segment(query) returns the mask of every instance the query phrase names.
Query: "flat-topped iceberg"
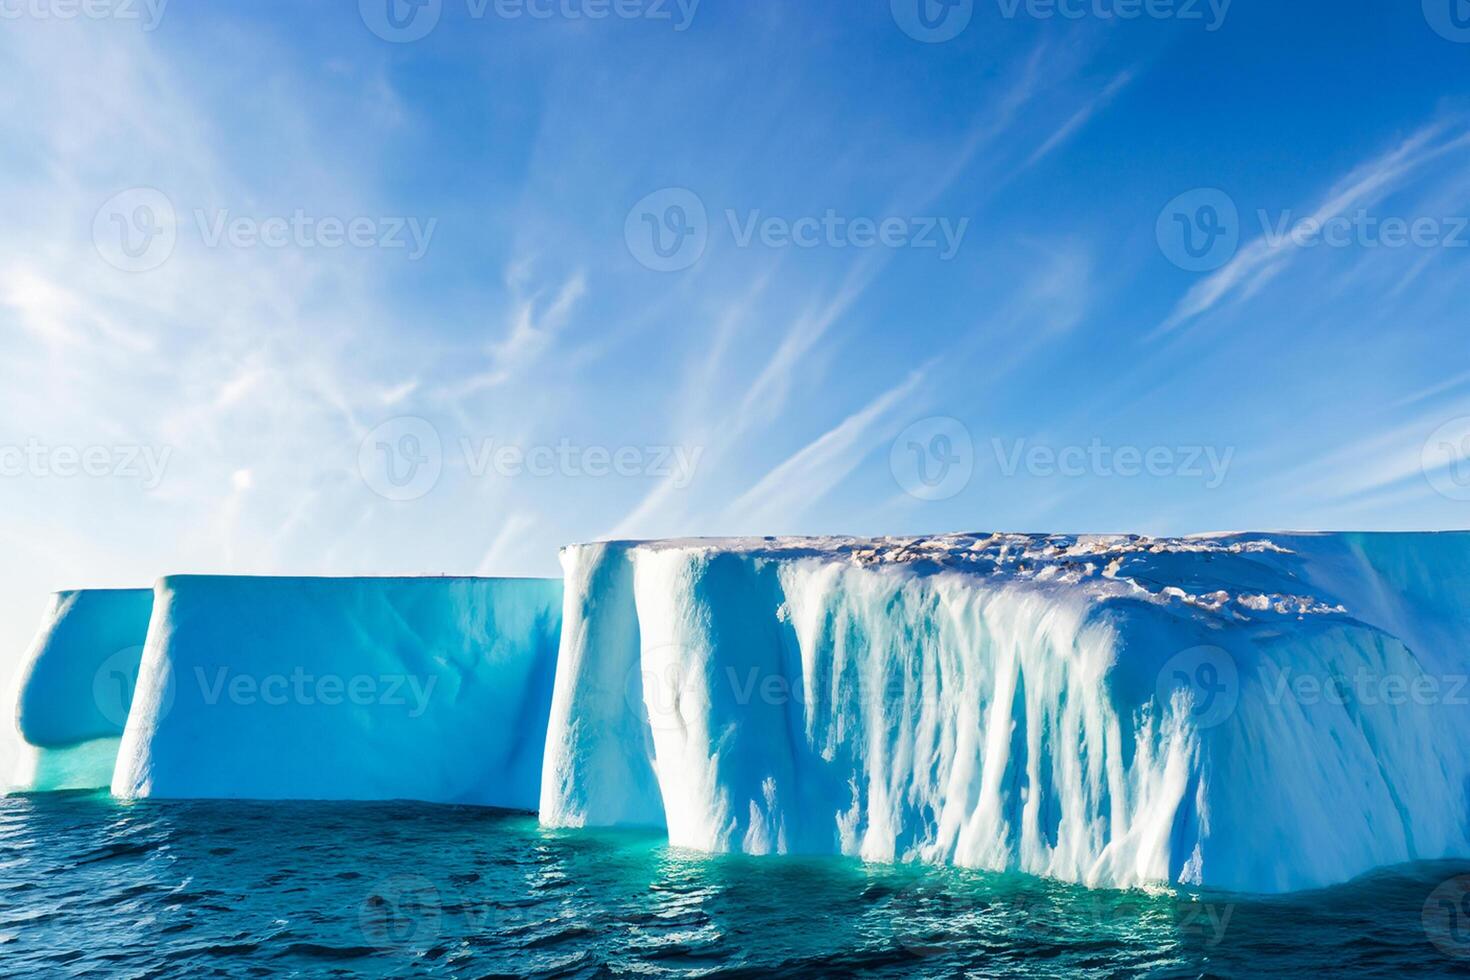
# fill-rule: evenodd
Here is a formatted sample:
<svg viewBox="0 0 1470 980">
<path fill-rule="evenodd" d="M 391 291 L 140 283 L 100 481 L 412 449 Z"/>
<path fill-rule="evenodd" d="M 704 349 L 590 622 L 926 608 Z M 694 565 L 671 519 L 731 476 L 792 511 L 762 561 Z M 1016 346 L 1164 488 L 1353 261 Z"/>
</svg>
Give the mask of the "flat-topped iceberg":
<svg viewBox="0 0 1470 980">
<path fill-rule="evenodd" d="M 1470 533 L 1406 534 L 1247 534 L 1184 538 L 983 534 L 904 539 L 757 539 L 598 544 L 565 549 L 566 615 L 542 779 L 541 820 L 549 826 L 663 826 L 675 846 L 752 853 L 840 853 L 877 861 L 922 861 L 1016 870 L 1109 887 L 1174 882 L 1261 893 L 1327 886 L 1390 863 L 1470 854 L 1470 653 Z"/>
<path fill-rule="evenodd" d="M 15 687 L 11 760 L 3 789 L 12 792 L 102 788 L 110 785 L 119 743 L 126 722 L 152 608 L 152 590 L 84 590 L 53 594 L 36 638 L 29 651 Z"/>
<path fill-rule="evenodd" d="M 181 576 L 163 579 L 157 587 L 154 616 L 112 784 L 119 797 L 414 800 L 535 810 L 560 623 L 563 588 L 558 580 L 437 578 L 260 578 Z"/>
</svg>

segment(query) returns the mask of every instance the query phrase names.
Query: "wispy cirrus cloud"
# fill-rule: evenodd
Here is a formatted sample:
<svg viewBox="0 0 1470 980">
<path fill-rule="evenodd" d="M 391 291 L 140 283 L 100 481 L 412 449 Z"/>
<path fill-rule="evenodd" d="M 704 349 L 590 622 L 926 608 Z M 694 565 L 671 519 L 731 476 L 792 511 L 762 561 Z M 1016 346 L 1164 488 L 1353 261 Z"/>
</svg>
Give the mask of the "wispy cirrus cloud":
<svg viewBox="0 0 1470 980">
<path fill-rule="evenodd" d="M 1351 210 L 1370 206 L 1400 186 L 1402 182 L 1425 166 L 1470 145 L 1470 127 L 1463 118 L 1438 120 L 1422 127 L 1393 148 L 1361 164 L 1333 184 L 1306 218 L 1320 225 Z M 1243 247 L 1227 264 L 1192 287 L 1146 339 L 1155 341 L 1233 298 L 1249 298 L 1282 273 L 1303 248 L 1290 234 L 1277 238 L 1264 234 Z"/>
</svg>

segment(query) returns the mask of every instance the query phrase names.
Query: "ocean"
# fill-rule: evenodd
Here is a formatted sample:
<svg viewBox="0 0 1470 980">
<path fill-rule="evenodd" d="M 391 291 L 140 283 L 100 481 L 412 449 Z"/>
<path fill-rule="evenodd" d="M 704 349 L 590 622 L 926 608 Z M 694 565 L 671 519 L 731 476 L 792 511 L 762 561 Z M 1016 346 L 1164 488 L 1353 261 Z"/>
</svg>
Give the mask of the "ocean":
<svg viewBox="0 0 1470 980">
<path fill-rule="evenodd" d="M 544 831 L 531 815 L 410 803 L 122 802 L 100 792 L 39 794 L 0 799 L 0 975 L 46 977 L 398 977 L 701 977 L 858 975 L 904 977 L 1347 976 L 1470 975 L 1470 862 L 1429 862 L 1397 868 L 1328 890 L 1271 898 L 1196 893 L 1093 890 L 1024 876 L 830 858 L 714 856 L 673 849 L 655 832 Z"/>
</svg>

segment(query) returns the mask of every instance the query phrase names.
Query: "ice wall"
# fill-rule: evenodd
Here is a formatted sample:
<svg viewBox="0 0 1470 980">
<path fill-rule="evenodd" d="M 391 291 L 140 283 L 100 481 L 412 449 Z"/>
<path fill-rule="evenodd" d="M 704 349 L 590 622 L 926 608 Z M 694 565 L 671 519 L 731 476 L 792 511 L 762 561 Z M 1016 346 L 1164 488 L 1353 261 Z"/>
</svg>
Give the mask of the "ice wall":
<svg viewBox="0 0 1470 980">
<path fill-rule="evenodd" d="M 110 785 L 120 737 L 128 714 L 152 606 L 152 590 L 86 590 L 54 594 L 13 691 L 14 716 L 9 765 L 4 788 L 9 792 L 99 788 Z"/>
<path fill-rule="evenodd" d="M 1321 886 L 1404 860 L 1470 855 L 1470 715 L 1466 642 L 1470 637 L 1470 534 L 1246 535 L 1183 539 L 961 535 L 925 539 L 696 541 L 579 546 L 565 550 L 566 620 L 542 789 L 542 822 L 554 826 L 664 824 L 672 844 L 713 851 L 841 853 L 876 861 L 925 861 L 1037 873 L 1099 886 L 1174 882 L 1267 893 Z"/>
<path fill-rule="evenodd" d="M 380 579 L 242 578 L 183 576 L 161 580 L 134 704 L 122 741 L 112 788 L 119 797 L 417 800 L 535 810 L 561 616 L 562 588 L 559 580 L 434 578 Z"/>
</svg>

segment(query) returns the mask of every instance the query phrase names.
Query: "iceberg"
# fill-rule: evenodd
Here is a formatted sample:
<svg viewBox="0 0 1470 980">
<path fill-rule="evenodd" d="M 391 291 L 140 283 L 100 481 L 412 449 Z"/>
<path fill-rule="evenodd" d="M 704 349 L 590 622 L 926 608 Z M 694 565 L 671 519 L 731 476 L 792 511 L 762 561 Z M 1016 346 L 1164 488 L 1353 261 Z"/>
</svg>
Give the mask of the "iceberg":
<svg viewBox="0 0 1470 980">
<path fill-rule="evenodd" d="M 110 784 L 118 748 L 130 707 L 152 606 L 152 590 L 73 590 L 54 594 L 20 673 L 11 702 L 15 707 L 11 766 L 3 788 L 8 792 L 106 788 Z"/>
<path fill-rule="evenodd" d="M 110 786 L 115 797 L 412 800 L 534 810 L 538 801 L 540 773 L 561 620 L 562 586 L 558 579 L 374 578 L 351 579 L 178 576 L 160 580 L 137 685 Z"/>
<path fill-rule="evenodd" d="M 1470 856 L 1470 654 L 1470 533 L 1241 534 L 1197 536 L 965 534 L 909 538 L 784 538 L 597 543 L 564 549 L 565 612 L 541 785 L 540 820 L 549 827 L 661 826 L 673 845 L 712 852 L 843 854 L 871 861 L 914 861 L 1037 874 L 1095 886 L 1187 885 L 1266 894 L 1327 886 L 1396 862 Z"/>
</svg>

